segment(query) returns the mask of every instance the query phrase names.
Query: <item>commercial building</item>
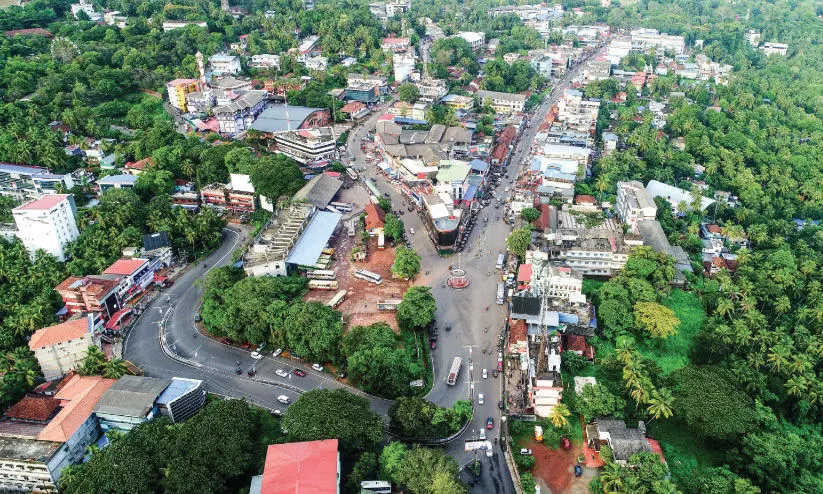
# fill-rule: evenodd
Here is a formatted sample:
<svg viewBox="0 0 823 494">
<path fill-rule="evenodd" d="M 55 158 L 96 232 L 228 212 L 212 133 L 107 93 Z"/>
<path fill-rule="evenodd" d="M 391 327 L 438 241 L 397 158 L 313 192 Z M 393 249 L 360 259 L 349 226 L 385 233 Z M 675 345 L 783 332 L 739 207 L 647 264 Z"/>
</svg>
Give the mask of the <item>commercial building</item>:
<svg viewBox="0 0 823 494">
<path fill-rule="evenodd" d="M 380 90 L 379 83 L 371 81 L 349 81 L 345 94 L 346 99 L 350 101 L 357 101 L 365 103 L 376 103 L 380 97 Z"/>
<path fill-rule="evenodd" d="M 326 209 L 344 183 L 340 180 L 328 174 L 323 173 L 314 177 L 305 184 L 293 197 L 293 202 L 305 202 L 310 204 L 319 210 Z"/>
<path fill-rule="evenodd" d="M 429 107 L 428 104 L 421 102 L 411 104 L 404 101 L 396 101 L 389 109 L 389 111 L 394 117 L 395 122 L 403 124 L 427 124 L 427 118 L 426 114 Z"/>
<path fill-rule="evenodd" d="M 104 275 L 111 275 L 117 278 L 119 282 L 118 291 L 118 298 L 124 303 L 142 293 L 154 280 L 154 273 L 163 266 L 160 258 L 153 259 L 137 258 L 123 258 L 116 261 L 103 272 Z"/>
<path fill-rule="evenodd" d="M 37 198 L 44 194 L 54 194 L 58 187 L 67 190 L 71 189 L 75 184 L 70 174 L 63 175 L 50 173 L 46 168 L 5 163 L 0 163 L 0 194 L 13 197 L 19 201 Z"/>
<path fill-rule="evenodd" d="M 656 219 L 657 208 L 653 198 L 642 184 L 637 181 L 629 181 L 627 182 L 618 182 L 617 187 L 617 202 L 616 207 L 618 214 L 624 223 L 630 226 L 632 231 L 637 232 L 637 222 Z"/>
<path fill-rule="evenodd" d="M 234 55 L 214 54 L 208 60 L 212 74 L 223 75 L 227 74 L 232 75 L 240 73 L 242 69 L 240 62 L 239 56 Z"/>
<path fill-rule="evenodd" d="M 275 137 L 278 152 L 288 156 L 303 164 L 312 164 L 322 160 L 333 160 L 337 154 L 336 140 L 330 127 L 321 128 L 305 129 L 288 132 L 278 133 Z"/>
<path fill-rule="evenodd" d="M 449 94 L 441 98 L 444 105 L 454 108 L 467 111 L 472 109 L 474 106 L 474 98 L 472 97 L 454 94 Z"/>
<path fill-rule="evenodd" d="M 419 73 L 415 73 L 415 67 L 416 61 L 415 57 L 409 54 L 399 54 L 395 53 L 392 58 L 392 61 L 394 73 L 394 78 L 396 83 L 405 82 L 414 76 L 414 78 L 419 78 Z"/>
<path fill-rule="evenodd" d="M 115 314 L 121 307 L 118 292 L 119 281 L 110 277 L 89 275 L 84 277 L 70 276 L 54 288 L 61 296 L 68 314 L 71 315 L 86 312 L 96 313 L 106 321 Z"/>
<path fill-rule="evenodd" d="M 188 111 L 186 100 L 186 96 L 190 93 L 197 92 L 200 88 L 199 81 L 196 79 L 185 79 L 179 78 L 171 81 L 166 84 L 167 92 L 170 105 L 184 113 Z"/>
<path fill-rule="evenodd" d="M 61 261 L 65 261 L 67 257 L 66 246 L 78 238 L 79 234 L 75 219 L 76 209 L 73 196 L 69 194 L 54 194 L 42 196 L 38 199 L 12 209 L 12 215 L 18 230 L 17 235 L 32 257 L 39 249 L 54 256 Z"/>
<path fill-rule="evenodd" d="M 229 135 L 235 135 L 244 132 L 250 128 L 258 115 L 260 115 L 265 107 L 266 99 L 266 91 L 250 90 L 240 96 L 227 104 L 215 107 L 212 111 L 218 122 L 220 132 Z"/>
<path fill-rule="evenodd" d="M 279 133 L 283 132 L 329 126 L 331 119 L 329 110 L 320 108 L 314 108 L 286 105 L 274 105 L 265 109 L 252 124 L 251 128 L 260 132 L 272 138 Z"/>
<path fill-rule="evenodd" d="M 480 90 L 476 94 L 482 106 L 489 103 L 496 112 L 503 113 L 518 113 L 523 111 L 526 99 L 526 95 L 511 93 L 506 93 L 493 91 Z"/>
<path fill-rule="evenodd" d="M 29 348 L 35 355 L 46 380 L 50 381 L 63 376 L 79 367 L 87 354 L 88 347 L 94 345 L 93 334 L 93 319 L 91 315 L 34 331 L 29 341 Z"/>
<path fill-rule="evenodd" d="M 441 79 L 436 79 L 427 77 L 416 83 L 416 85 L 419 91 L 419 101 L 427 102 L 433 104 L 438 103 L 442 98 L 448 94 L 448 88 L 445 81 Z"/>
<path fill-rule="evenodd" d="M 785 56 L 787 53 L 788 45 L 783 43 L 770 42 L 766 42 L 761 49 L 767 56 L 775 54 Z"/>
<path fill-rule="evenodd" d="M 388 37 L 384 38 L 381 44 L 381 48 L 384 52 L 403 53 L 407 52 L 410 46 L 410 42 L 409 38 L 401 37 Z"/>
<path fill-rule="evenodd" d="M 347 87 L 361 83 L 374 83 L 378 85 L 379 94 L 383 95 L 388 93 L 388 86 L 387 79 L 381 76 L 356 73 L 349 73 L 347 76 Z"/>
<path fill-rule="evenodd" d="M 339 494 L 341 473 L 337 438 L 325 440 L 269 445 L 267 452 L 263 474 L 253 479 L 250 494 Z"/>
<path fill-rule="evenodd" d="M 136 186 L 137 176 L 130 174 L 124 174 L 122 175 L 109 175 L 98 180 L 97 183 L 98 189 L 101 194 L 110 189 L 130 189 Z"/>
<path fill-rule="evenodd" d="M 103 432 L 113 429 L 128 431 L 140 424 L 161 416 L 166 416 L 174 422 L 179 422 L 188 419 L 204 406 L 206 397 L 202 381 L 179 378 L 165 379 L 127 375 L 122 377 L 104 393 L 94 408 L 95 413 L 99 419 Z"/>
<path fill-rule="evenodd" d="M 671 205 L 671 212 L 673 216 L 678 214 L 678 207 L 681 203 L 685 204 L 687 210 L 691 210 L 694 199 L 691 192 L 654 180 L 650 180 L 645 187 L 651 197 L 660 197 L 667 200 Z M 700 210 L 705 211 L 715 200 L 701 196 L 700 201 Z"/>
<path fill-rule="evenodd" d="M 599 57 L 599 58 L 587 61 L 583 71 L 584 80 L 587 82 L 591 82 L 608 79 L 611 74 L 611 63 L 606 57 Z"/>
<path fill-rule="evenodd" d="M 557 103 L 557 120 L 564 124 L 565 129 L 569 130 L 590 136 L 594 134 L 600 107 L 600 101 L 585 98 L 583 92 L 575 89 L 565 89 Z"/>
<path fill-rule="evenodd" d="M 280 56 L 273 54 L 258 54 L 251 57 L 249 61 L 249 67 L 259 69 L 263 69 L 280 70 Z"/>
<path fill-rule="evenodd" d="M 640 52 L 649 54 L 654 49 L 657 53 L 658 58 L 662 58 L 666 50 L 680 56 L 685 50 L 685 40 L 683 36 L 678 36 L 661 33 L 653 29 L 640 28 L 631 31 L 631 45 L 632 51 Z"/>
<path fill-rule="evenodd" d="M 452 37 L 461 38 L 468 42 L 471 47 L 473 51 L 480 51 L 485 47 L 486 36 L 484 32 L 459 32 Z"/>
</svg>

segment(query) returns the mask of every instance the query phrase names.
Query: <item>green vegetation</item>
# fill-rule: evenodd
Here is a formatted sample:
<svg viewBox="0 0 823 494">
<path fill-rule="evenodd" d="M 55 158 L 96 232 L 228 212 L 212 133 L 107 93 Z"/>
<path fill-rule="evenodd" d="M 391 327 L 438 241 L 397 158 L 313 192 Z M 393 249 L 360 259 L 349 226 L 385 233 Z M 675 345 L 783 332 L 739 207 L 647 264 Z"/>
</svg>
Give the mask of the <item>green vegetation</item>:
<svg viewBox="0 0 823 494">
<path fill-rule="evenodd" d="M 391 267 L 392 273 L 402 278 L 413 278 L 420 272 L 420 262 L 421 258 L 417 252 L 404 246 L 398 246 L 395 252 L 395 260 Z"/>
<path fill-rule="evenodd" d="M 405 292 L 402 302 L 399 304 L 396 317 L 399 324 L 402 329 L 414 331 L 419 331 L 425 329 L 430 323 L 434 321 L 434 315 L 436 311 L 436 303 L 429 287 L 419 286 L 412 286 Z"/>
<path fill-rule="evenodd" d="M 472 405 L 470 401 L 464 400 L 458 400 L 453 407 L 449 409 L 440 407 L 419 397 L 401 397 L 394 402 L 389 412 L 393 432 L 402 438 L 429 439 L 442 438 L 458 431 L 472 416 Z"/>
<path fill-rule="evenodd" d="M 458 474 L 458 466 L 456 461 L 438 449 L 433 449 L 416 446 L 408 449 L 404 444 L 395 442 L 389 444 L 383 451 L 380 457 L 380 465 L 381 477 L 388 479 L 406 492 L 413 494 L 463 494 L 467 491 L 460 481 Z"/>
<path fill-rule="evenodd" d="M 524 258 L 526 249 L 528 248 L 531 240 L 531 230 L 528 228 L 522 228 L 513 231 L 508 237 L 506 241 L 506 245 L 511 252 L 521 258 Z"/>
</svg>

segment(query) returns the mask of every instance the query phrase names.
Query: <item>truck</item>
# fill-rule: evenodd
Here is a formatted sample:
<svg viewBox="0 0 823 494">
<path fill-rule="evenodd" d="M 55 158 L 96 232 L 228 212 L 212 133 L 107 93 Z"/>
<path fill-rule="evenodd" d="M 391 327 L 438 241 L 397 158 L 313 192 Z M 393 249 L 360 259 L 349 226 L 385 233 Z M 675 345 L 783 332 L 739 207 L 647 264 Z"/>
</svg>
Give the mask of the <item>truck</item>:
<svg viewBox="0 0 823 494">
<path fill-rule="evenodd" d="M 448 377 L 447 382 L 448 385 L 453 386 L 456 384 L 462 362 L 462 358 L 458 357 L 455 357 L 451 366 Z"/>
<path fill-rule="evenodd" d="M 501 305 L 505 303 L 505 283 L 501 281 L 502 282 L 498 282 L 497 288 L 496 303 L 500 305 Z"/>
</svg>

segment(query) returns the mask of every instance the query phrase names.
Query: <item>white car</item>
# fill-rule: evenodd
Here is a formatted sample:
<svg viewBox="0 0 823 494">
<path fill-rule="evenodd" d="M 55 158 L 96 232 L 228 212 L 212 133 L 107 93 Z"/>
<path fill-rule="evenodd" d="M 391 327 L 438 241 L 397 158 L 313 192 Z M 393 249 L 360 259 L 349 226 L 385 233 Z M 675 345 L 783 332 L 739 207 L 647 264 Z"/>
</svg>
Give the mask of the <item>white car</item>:
<svg viewBox="0 0 823 494">
<path fill-rule="evenodd" d="M 289 373 L 286 371 L 282 369 L 278 369 L 277 371 L 276 369 L 276 375 L 277 375 L 281 377 L 286 378 L 289 376 Z"/>
<path fill-rule="evenodd" d="M 281 353 L 282 355 L 283 350 L 281 348 L 277 348 L 272 354 L 273 357 L 278 357 Z"/>
<path fill-rule="evenodd" d="M 509 188 L 508 186 L 504 188 L 505 193 L 506 192 L 509 192 L 510 190 L 510 186 Z"/>
<path fill-rule="evenodd" d="M 481 394 L 478 394 L 478 400 L 477 400 L 479 405 L 483 405 L 484 403 L 484 396 L 481 392 Z"/>
<path fill-rule="evenodd" d="M 277 397 L 277 401 L 283 404 L 289 404 L 290 402 L 290 398 L 284 395 L 281 395 Z"/>
<path fill-rule="evenodd" d="M 251 353 L 251 358 L 258 360 L 263 358 L 263 355 L 256 351 Z"/>
<path fill-rule="evenodd" d="M 409 230 L 410 234 L 413 234 L 411 235 L 415 234 L 415 232 L 414 228 L 410 228 Z"/>
<path fill-rule="evenodd" d="M 481 429 L 479 433 L 479 439 L 484 440 L 487 438 L 485 429 Z"/>
<path fill-rule="evenodd" d="M 272 412 L 273 414 L 274 415 L 278 417 L 281 417 L 283 413 L 281 410 L 277 409 L 276 409 Z"/>
<path fill-rule="evenodd" d="M 312 365 L 312 369 L 316 370 L 314 371 L 322 372 L 323 370 L 324 369 L 322 365 L 316 363 Z"/>
<path fill-rule="evenodd" d="M 482 371 L 482 377 L 483 379 L 487 379 L 488 377 L 488 373 L 487 369 L 484 368 Z"/>
</svg>

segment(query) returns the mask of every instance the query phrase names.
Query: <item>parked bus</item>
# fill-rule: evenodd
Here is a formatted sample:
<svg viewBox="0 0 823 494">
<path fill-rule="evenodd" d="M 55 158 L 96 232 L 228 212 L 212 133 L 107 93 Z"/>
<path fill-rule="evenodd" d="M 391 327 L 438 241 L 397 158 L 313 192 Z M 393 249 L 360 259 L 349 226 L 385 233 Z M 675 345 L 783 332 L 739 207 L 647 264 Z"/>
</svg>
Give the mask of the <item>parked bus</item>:
<svg viewBox="0 0 823 494">
<path fill-rule="evenodd" d="M 322 250 L 322 254 L 330 256 L 333 256 L 335 252 L 335 249 L 333 248 L 327 248 Z"/>
<path fill-rule="evenodd" d="M 391 494 L 391 483 L 387 481 L 361 481 L 361 493 L 370 492 L 368 493 L 383 494 Z"/>
<path fill-rule="evenodd" d="M 330 212 L 341 214 L 342 214 L 341 212 L 334 207 L 330 205 L 327 205 L 325 209 Z"/>
<path fill-rule="evenodd" d="M 336 272 L 332 270 L 320 270 L 316 269 L 307 272 L 307 278 L 317 280 L 332 280 L 336 279 Z"/>
<path fill-rule="evenodd" d="M 358 175 L 351 167 L 347 167 L 346 170 L 347 175 L 353 180 L 358 180 Z"/>
<path fill-rule="evenodd" d="M 385 248 L 385 236 L 383 231 L 381 230 L 378 235 L 378 247 L 377 245 L 378 250 L 384 250 Z"/>
<path fill-rule="evenodd" d="M 458 357 L 455 357 L 451 366 L 448 377 L 447 382 L 448 385 L 453 386 L 456 384 L 462 362 L 462 358 Z"/>
<path fill-rule="evenodd" d="M 335 308 L 342 303 L 345 299 L 347 292 L 346 290 L 339 290 L 335 295 L 326 305 L 331 308 Z"/>
<path fill-rule="evenodd" d="M 352 204 L 348 203 L 340 202 L 331 202 L 330 205 L 336 209 L 341 212 L 351 212 L 353 208 Z"/>
<path fill-rule="evenodd" d="M 333 280 L 322 280 L 312 279 L 314 280 L 309 280 L 307 285 L 309 289 L 328 290 L 334 290 L 338 288 L 338 282 Z"/>
<path fill-rule="evenodd" d="M 355 277 L 359 278 L 364 280 L 378 285 L 382 284 L 382 277 L 378 274 L 362 269 L 357 269 L 355 272 Z"/>
<path fill-rule="evenodd" d="M 402 301 L 402 299 L 386 299 L 384 300 L 378 300 L 377 305 L 377 310 L 390 311 L 396 311 L 399 305 Z"/>
<path fill-rule="evenodd" d="M 505 283 L 501 282 L 498 282 L 497 290 L 496 303 L 499 304 L 504 304 L 505 300 Z"/>
</svg>

